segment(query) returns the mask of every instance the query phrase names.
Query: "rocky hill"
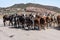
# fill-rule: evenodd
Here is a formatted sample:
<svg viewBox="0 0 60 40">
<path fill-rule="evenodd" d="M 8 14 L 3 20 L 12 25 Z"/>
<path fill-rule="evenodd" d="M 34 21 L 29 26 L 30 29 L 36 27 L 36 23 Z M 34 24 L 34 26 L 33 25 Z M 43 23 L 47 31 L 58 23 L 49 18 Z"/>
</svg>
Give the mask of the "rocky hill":
<svg viewBox="0 0 60 40">
<path fill-rule="evenodd" d="M 60 8 L 57 7 L 44 5 L 31 3 L 23 4 L 24 3 L 20 4 L 16 4 L 10 7 L 11 8 L 25 8 L 29 6 L 37 7 L 40 8 L 44 8 L 52 11 L 59 12 L 60 14 Z"/>
<path fill-rule="evenodd" d="M 41 4 L 29 3 L 25 4 L 21 3 L 22 4 L 16 4 L 6 8 L 0 8 L 0 13 L 11 13 L 21 11 L 25 11 L 22 9 L 26 9 L 27 7 L 30 8 L 28 7 L 32 8 L 32 7 L 37 8 L 33 10 L 37 11 L 36 10 L 38 11 L 39 10 L 37 9 L 42 10 L 42 12 L 46 10 L 48 11 L 52 11 L 55 12 L 60 13 L 60 8 L 52 6 L 42 5 Z"/>
</svg>

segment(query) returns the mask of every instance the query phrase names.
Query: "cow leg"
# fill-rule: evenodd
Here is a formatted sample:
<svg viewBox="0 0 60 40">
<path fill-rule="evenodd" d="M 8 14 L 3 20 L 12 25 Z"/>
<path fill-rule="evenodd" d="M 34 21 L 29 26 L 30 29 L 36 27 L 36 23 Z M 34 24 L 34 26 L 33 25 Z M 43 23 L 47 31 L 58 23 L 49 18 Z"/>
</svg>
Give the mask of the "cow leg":
<svg viewBox="0 0 60 40">
<path fill-rule="evenodd" d="M 41 23 L 38 27 L 39 30 L 41 30 L 42 26 L 41 28 Z"/>
<path fill-rule="evenodd" d="M 16 23 L 15 21 L 14 26 L 16 29 Z"/>
<path fill-rule="evenodd" d="M 41 27 L 38 26 L 38 30 L 41 30 Z"/>
<path fill-rule="evenodd" d="M 17 21 L 16 24 L 17 29 L 19 26 Z"/>
<path fill-rule="evenodd" d="M 31 29 L 33 30 L 35 26 L 33 25 L 31 25 L 30 28 Z"/>
<path fill-rule="evenodd" d="M 12 27 L 14 23 L 12 21 L 11 23 Z"/>
<path fill-rule="evenodd" d="M 45 25 L 43 24 L 41 24 L 41 28 L 45 30 Z"/>
<path fill-rule="evenodd" d="M 4 25 L 5 27 L 5 22 L 7 21 L 3 20 Z"/>
<path fill-rule="evenodd" d="M 48 23 L 45 24 L 45 25 L 48 30 Z"/>
<path fill-rule="evenodd" d="M 11 23 L 12 27 L 14 24 L 12 21 Z"/>
<path fill-rule="evenodd" d="M 45 31 L 46 27 L 48 30 L 48 23 L 45 23 L 43 26 Z"/>
<path fill-rule="evenodd" d="M 53 23 L 52 21 L 51 24 L 51 28 L 54 28 L 55 27 L 55 22 Z"/>
<path fill-rule="evenodd" d="M 60 27 L 60 22 L 58 22 L 58 27 Z"/>
<path fill-rule="evenodd" d="M 35 27 L 35 23 L 33 19 L 33 25 L 32 29 L 36 28 Z"/>
<path fill-rule="evenodd" d="M 28 29 L 29 31 L 30 29 L 30 25 L 27 25 Z"/>
<path fill-rule="evenodd" d="M 18 21 L 18 28 L 20 26 Z"/>
<path fill-rule="evenodd" d="M 10 23 L 9 21 L 9 25 L 10 27 Z"/>
<path fill-rule="evenodd" d="M 24 29 L 29 29 L 29 25 L 25 23 L 24 25 Z"/>
<path fill-rule="evenodd" d="M 46 27 L 48 30 L 49 24 L 49 23 L 46 23 Z"/>
<path fill-rule="evenodd" d="M 51 29 L 52 27 L 53 29 L 52 23 L 51 21 L 49 25 Z"/>
<path fill-rule="evenodd" d="M 49 27 L 49 23 L 47 23 L 47 30 Z"/>
<path fill-rule="evenodd" d="M 41 26 L 38 24 L 34 24 L 34 29 L 41 30 Z"/>
<path fill-rule="evenodd" d="M 10 20 L 9 25 L 9 26 L 12 25 L 13 27 L 13 24 Z"/>
<path fill-rule="evenodd" d="M 4 25 L 5 27 L 5 23 L 4 21 Z"/>
</svg>

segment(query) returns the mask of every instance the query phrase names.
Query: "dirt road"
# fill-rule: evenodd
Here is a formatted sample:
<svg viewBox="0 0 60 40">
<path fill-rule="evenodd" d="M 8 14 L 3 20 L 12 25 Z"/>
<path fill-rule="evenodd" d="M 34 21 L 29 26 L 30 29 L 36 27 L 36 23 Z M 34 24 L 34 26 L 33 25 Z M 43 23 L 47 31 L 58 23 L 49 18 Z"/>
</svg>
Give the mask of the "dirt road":
<svg viewBox="0 0 60 40">
<path fill-rule="evenodd" d="M 60 40 L 60 30 L 52 29 L 40 30 L 42 31 L 34 30 L 30 30 L 28 31 L 20 29 L 13 28 L 7 27 L 9 26 L 4 27 L 3 24 L 3 22 L 1 18 L 0 20 L 0 40 Z"/>
</svg>

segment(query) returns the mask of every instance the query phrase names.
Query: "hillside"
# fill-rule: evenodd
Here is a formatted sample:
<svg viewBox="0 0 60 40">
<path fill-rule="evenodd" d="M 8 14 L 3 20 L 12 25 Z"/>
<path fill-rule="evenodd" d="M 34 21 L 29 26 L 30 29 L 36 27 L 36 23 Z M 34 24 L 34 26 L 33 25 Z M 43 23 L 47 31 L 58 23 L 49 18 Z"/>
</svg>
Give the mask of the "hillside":
<svg viewBox="0 0 60 40">
<path fill-rule="evenodd" d="M 16 4 L 10 7 L 11 8 L 25 8 L 29 6 L 38 7 L 39 8 L 43 8 L 53 11 L 60 13 L 60 8 L 52 6 L 43 5 L 31 3 L 23 4 L 24 3 L 20 4 Z"/>
<path fill-rule="evenodd" d="M 26 4 L 22 3 L 20 4 L 16 4 L 9 7 L 3 8 L 0 7 L 0 14 L 4 14 L 7 13 L 5 14 L 10 13 L 11 14 L 12 13 L 16 13 L 22 11 L 20 12 L 24 12 L 24 9 L 29 8 L 27 9 L 31 11 L 32 10 L 28 9 L 33 7 L 34 9 L 32 11 L 35 10 L 36 12 L 43 13 L 47 12 L 48 13 L 52 11 L 53 14 L 53 12 L 60 13 L 60 8 L 57 7 L 44 5 L 32 3 L 28 3 Z"/>
</svg>

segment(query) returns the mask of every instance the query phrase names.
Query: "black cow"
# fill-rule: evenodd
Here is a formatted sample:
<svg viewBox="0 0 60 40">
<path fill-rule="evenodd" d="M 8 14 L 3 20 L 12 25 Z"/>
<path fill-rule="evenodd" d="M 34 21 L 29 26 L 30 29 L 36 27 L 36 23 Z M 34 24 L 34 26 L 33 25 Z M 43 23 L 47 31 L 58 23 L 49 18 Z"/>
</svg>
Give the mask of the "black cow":
<svg viewBox="0 0 60 40">
<path fill-rule="evenodd" d="M 25 17 L 25 21 L 24 23 L 25 25 L 24 26 L 28 27 L 29 30 L 31 26 L 32 28 L 33 23 L 32 19 L 29 18 L 31 17 Z"/>
<path fill-rule="evenodd" d="M 3 18 L 3 22 L 5 27 L 5 22 L 8 21 L 9 21 L 9 26 L 11 22 L 12 26 L 13 25 L 12 20 L 13 19 L 13 15 L 4 15 Z"/>
</svg>

